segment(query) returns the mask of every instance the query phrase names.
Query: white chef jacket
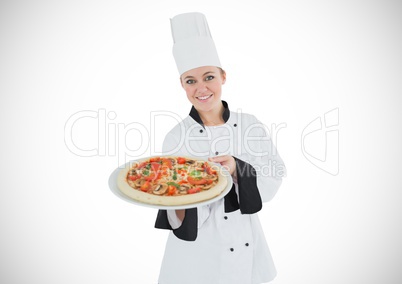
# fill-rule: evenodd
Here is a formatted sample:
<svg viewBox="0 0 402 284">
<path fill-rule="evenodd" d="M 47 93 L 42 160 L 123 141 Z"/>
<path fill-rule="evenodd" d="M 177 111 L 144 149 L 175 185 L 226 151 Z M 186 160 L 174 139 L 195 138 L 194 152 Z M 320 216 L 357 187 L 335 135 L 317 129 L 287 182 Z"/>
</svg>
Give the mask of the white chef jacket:
<svg viewBox="0 0 402 284">
<path fill-rule="evenodd" d="M 220 126 L 205 127 L 194 107 L 186 118 L 168 133 L 163 144 L 163 153 L 167 155 L 192 156 L 205 158 L 220 155 L 232 155 L 236 159 L 238 180 L 234 180 L 234 186 L 227 196 L 209 205 L 186 210 L 185 218 L 182 223 L 177 217 L 174 210 L 159 211 L 155 227 L 172 230 L 168 238 L 159 278 L 159 284 L 257 284 L 269 282 L 276 276 L 276 270 L 258 217 L 256 212 L 260 210 L 263 202 L 271 200 L 276 193 L 285 174 L 285 167 L 272 142 L 267 131 L 254 116 L 230 111 L 226 102 L 222 101 L 225 108 L 223 116 L 225 124 Z M 236 205 L 230 205 L 229 194 Z M 250 175 L 250 168 L 254 173 L 254 179 Z"/>
</svg>

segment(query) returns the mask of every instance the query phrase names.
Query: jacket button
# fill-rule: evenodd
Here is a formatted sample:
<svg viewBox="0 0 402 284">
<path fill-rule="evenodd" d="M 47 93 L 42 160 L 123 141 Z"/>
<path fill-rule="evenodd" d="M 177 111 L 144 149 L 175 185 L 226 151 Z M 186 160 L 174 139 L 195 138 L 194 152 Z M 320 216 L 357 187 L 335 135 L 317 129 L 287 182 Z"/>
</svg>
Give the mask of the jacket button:
<svg viewBox="0 0 402 284">
<path fill-rule="evenodd" d="M 199 132 L 202 133 L 203 133 L 203 130 L 201 128 Z"/>
<path fill-rule="evenodd" d="M 230 248 L 230 251 L 233 252 L 234 250 L 234 248 Z"/>
<path fill-rule="evenodd" d="M 229 218 L 226 216 L 224 216 L 224 219 L 227 220 Z"/>
<path fill-rule="evenodd" d="M 215 155 L 218 155 L 220 153 L 217 151 L 216 150 Z"/>
<path fill-rule="evenodd" d="M 248 247 L 249 245 L 249 243 L 247 243 L 244 245 Z"/>
<path fill-rule="evenodd" d="M 234 127 L 237 127 L 237 124 L 235 122 Z"/>
</svg>

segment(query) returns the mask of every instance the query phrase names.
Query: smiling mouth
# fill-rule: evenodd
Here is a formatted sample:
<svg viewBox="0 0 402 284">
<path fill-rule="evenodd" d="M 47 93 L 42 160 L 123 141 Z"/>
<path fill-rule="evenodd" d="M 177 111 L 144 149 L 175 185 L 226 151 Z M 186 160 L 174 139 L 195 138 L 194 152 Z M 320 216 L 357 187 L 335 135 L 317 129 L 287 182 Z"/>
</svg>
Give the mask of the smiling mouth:
<svg viewBox="0 0 402 284">
<path fill-rule="evenodd" d="M 211 94 L 206 96 L 202 96 L 196 97 L 196 98 L 201 101 L 204 101 L 211 97 L 213 94 Z"/>
</svg>

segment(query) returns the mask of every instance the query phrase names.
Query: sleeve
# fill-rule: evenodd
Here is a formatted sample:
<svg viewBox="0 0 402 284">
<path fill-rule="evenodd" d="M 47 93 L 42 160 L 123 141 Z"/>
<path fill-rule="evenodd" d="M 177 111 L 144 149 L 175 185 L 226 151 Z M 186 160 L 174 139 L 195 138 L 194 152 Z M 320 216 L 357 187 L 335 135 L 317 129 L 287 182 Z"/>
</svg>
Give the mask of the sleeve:
<svg viewBox="0 0 402 284">
<path fill-rule="evenodd" d="M 172 230 L 175 236 L 180 239 L 187 241 L 196 241 L 198 231 L 197 224 L 198 217 L 197 216 L 197 208 L 192 208 L 190 209 L 186 209 L 184 218 L 182 223 L 179 228 L 174 229 L 169 222 L 167 214 L 168 214 L 167 210 L 159 210 L 155 224 L 155 228 Z"/>
<path fill-rule="evenodd" d="M 246 210 L 257 210 L 260 206 L 258 203 L 259 195 L 262 202 L 268 202 L 275 196 L 282 182 L 282 178 L 286 176 L 286 168 L 272 140 L 266 127 L 253 116 L 251 116 L 245 125 L 246 128 L 244 138 L 244 149 L 241 156 L 235 157 L 237 169 L 237 176 L 239 188 L 239 196 L 240 204 L 246 202 L 251 203 Z"/>
<path fill-rule="evenodd" d="M 256 213 L 262 209 L 262 200 L 257 184 L 257 178 L 256 171 L 253 166 L 235 157 L 236 165 L 237 182 L 238 192 L 238 197 L 240 210 L 242 214 L 251 214 Z"/>
</svg>

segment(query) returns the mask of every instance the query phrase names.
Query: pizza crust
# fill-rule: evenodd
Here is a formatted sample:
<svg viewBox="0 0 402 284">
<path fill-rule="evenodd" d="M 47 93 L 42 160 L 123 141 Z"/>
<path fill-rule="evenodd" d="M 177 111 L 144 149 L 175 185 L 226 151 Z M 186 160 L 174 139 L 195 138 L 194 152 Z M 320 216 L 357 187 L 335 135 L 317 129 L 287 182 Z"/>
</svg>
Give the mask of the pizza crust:
<svg viewBox="0 0 402 284">
<path fill-rule="evenodd" d="M 131 168 L 133 164 L 129 163 L 119 173 L 117 181 L 117 184 L 120 191 L 127 196 L 139 202 L 155 205 L 176 206 L 197 203 L 211 199 L 217 196 L 222 193 L 225 189 L 227 185 L 228 181 L 227 177 L 219 170 L 217 171 L 218 177 L 218 181 L 216 185 L 209 189 L 196 193 L 183 195 L 173 196 L 163 196 L 155 195 L 138 190 L 131 187 L 127 182 L 127 175 Z M 200 161 L 206 161 L 198 158 L 189 157 L 184 158 Z M 138 163 L 149 160 L 151 158 L 149 157 L 135 162 Z M 164 158 L 170 158 L 165 156 Z"/>
</svg>

